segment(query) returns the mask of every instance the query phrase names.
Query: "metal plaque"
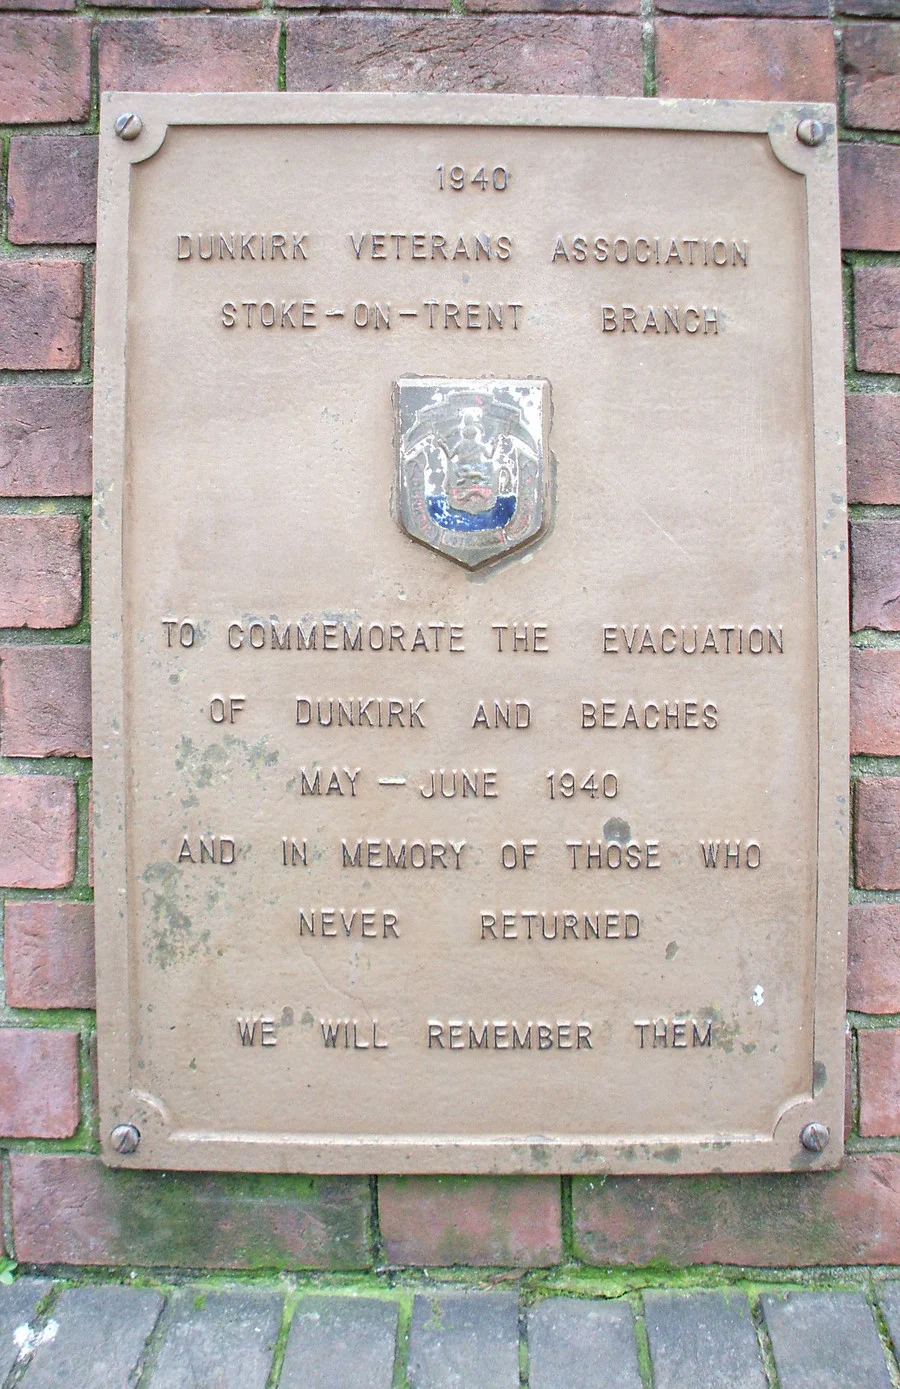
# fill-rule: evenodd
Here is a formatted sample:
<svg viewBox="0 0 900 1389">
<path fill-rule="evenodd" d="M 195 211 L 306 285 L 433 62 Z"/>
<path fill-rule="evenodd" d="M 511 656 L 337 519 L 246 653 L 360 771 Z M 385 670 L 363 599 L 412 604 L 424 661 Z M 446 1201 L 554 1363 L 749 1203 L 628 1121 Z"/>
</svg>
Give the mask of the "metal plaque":
<svg viewBox="0 0 900 1389">
<path fill-rule="evenodd" d="M 847 808 L 846 537 L 835 111 L 829 106 L 494 96 L 140 94 L 103 98 L 96 331 L 94 581 L 95 854 L 102 1152 L 108 1163 L 135 1167 L 340 1172 L 698 1172 L 832 1168 L 842 1154 Z"/>
</svg>

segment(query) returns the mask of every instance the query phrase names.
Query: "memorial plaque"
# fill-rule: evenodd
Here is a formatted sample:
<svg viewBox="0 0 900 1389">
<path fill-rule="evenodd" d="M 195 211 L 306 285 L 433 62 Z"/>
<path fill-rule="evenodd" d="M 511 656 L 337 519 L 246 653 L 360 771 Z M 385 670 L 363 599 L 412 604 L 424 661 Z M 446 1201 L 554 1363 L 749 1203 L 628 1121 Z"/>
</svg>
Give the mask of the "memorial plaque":
<svg viewBox="0 0 900 1389">
<path fill-rule="evenodd" d="M 847 871 L 846 518 L 834 108 L 823 106 L 531 97 L 135 94 L 104 97 L 98 251 L 94 561 L 95 852 L 103 1157 L 111 1164 L 169 1168 L 375 1172 L 697 1172 L 831 1168 L 842 1154 L 844 936 Z"/>
</svg>

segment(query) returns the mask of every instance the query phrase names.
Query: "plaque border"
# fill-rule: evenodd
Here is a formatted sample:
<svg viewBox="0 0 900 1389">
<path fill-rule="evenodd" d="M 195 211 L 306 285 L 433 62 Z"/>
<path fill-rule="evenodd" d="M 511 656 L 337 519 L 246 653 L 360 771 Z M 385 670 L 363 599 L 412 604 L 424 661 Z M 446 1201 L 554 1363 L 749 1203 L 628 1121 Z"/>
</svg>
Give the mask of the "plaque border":
<svg viewBox="0 0 900 1389">
<path fill-rule="evenodd" d="M 838 1167 L 843 1157 L 846 957 L 850 806 L 848 743 L 849 716 L 848 559 L 844 434 L 843 312 L 839 226 L 836 108 L 831 104 L 574 96 L 284 93 L 186 94 L 140 92 L 101 95 L 95 326 L 92 647 L 95 905 L 97 945 L 97 1017 L 102 1160 L 113 1167 L 319 1173 L 670 1174 L 822 1170 Z M 485 1137 L 304 1135 L 174 1130 L 162 1101 L 140 1088 L 131 1003 L 134 972 L 127 908 L 127 838 L 128 724 L 125 694 L 123 523 L 126 465 L 126 392 L 130 168 L 157 153 L 170 126 L 337 124 L 589 128 L 767 134 L 775 157 L 806 181 L 812 427 L 815 491 L 818 723 L 817 882 L 812 1066 L 808 1092 L 784 1104 L 772 1133 L 695 1136 L 621 1136 L 618 1140 Z M 109 1135 L 118 1124 L 134 1124 L 146 1138 L 133 1153 L 116 1152 Z M 801 1128 L 814 1121 L 828 1125 L 831 1137 L 823 1152 L 808 1151 L 799 1140 Z M 122 140 L 113 130 L 118 114 L 137 111 L 144 126 L 138 139 Z M 795 134 L 800 121 L 820 121 L 826 137 L 817 147 L 803 144 Z"/>
</svg>

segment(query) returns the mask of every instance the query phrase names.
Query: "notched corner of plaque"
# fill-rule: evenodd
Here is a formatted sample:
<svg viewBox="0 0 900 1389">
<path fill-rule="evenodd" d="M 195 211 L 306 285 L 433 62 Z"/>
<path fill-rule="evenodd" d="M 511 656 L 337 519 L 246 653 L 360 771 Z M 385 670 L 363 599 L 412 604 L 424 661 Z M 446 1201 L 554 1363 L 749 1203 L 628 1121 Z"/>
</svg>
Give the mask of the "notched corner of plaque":
<svg viewBox="0 0 900 1389">
<path fill-rule="evenodd" d="M 825 103 L 807 103 L 781 107 L 769 122 L 767 132 L 771 148 L 777 160 L 792 172 L 806 176 L 826 161 L 832 162 L 836 159 L 838 131 L 836 106 Z"/>
<path fill-rule="evenodd" d="M 146 162 L 163 147 L 169 128 L 168 121 L 158 115 L 151 100 L 150 106 L 144 99 L 145 94 L 108 92 L 101 96 L 101 133 L 110 144 L 120 149 L 120 156 L 132 165 Z"/>
<path fill-rule="evenodd" d="M 844 1157 L 843 1112 L 843 1073 L 833 1082 L 830 1078 L 827 1083 L 817 1075 L 814 1094 L 785 1103 L 776 1121 L 772 1137 L 775 1148 L 782 1159 L 778 1170 L 797 1172 L 814 1172 L 840 1168 Z"/>
<path fill-rule="evenodd" d="M 100 1158 L 105 1165 L 118 1168 L 154 1166 L 150 1151 L 158 1154 L 161 1144 L 168 1140 L 172 1129 L 171 1115 L 163 1101 L 147 1092 L 125 1089 L 101 1115 L 101 1131 Z"/>
<path fill-rule="evenodd" d="M 552 460 L 549 444 L 552 410 L 550 381 L 538 378 L 458 379 L 407 376 L 395 381 L 393 390 L 395 454 L 394 512 L 399 525 L 414 540 L 472 570 L 533 544 L 549 527 L 553 505 Z"/>
</svg>

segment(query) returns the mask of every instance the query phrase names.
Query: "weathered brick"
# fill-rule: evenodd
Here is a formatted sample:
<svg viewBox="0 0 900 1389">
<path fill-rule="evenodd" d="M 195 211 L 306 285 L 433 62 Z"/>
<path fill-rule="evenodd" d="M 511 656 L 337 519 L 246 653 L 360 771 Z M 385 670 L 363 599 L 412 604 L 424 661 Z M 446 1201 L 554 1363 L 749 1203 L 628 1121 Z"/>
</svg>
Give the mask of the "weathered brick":
<svg viewBox="0 0 900 1389">
<path fill-rule="evenodd" d="M 48 370 L 78 369 L 81 356 L 81 319 L 83 308 L 83 269 L 81 263 L 58 261 L 32 262 L 9 260 L 0 262 L 0 369 L 27 370 Z"/>
<path fill-rule="evenodd" d="M 0 497 L 51 497 L 89 494 L 91 490 L 91 391 L 89 387 L 17 385 L 0 386 Z"/>
<path fill-rule="evenodd" d="M 837 14 L 864 17 L 875 17 L 896 18 L 898 14 L 897 0 L 837 0 L 836 7 Z"/>
<path fill-rule="evenodd" d="M 634 18 L 578 16 L 562 19 L 548 15 L 453 16 L 427 17 L 383 14 L 311 15 L 288 21 L 287 84 L 289 89 L 325 90 L 338 89 L 425 91 L 470 91 L 639 95 L 642 89 L 641 22 Z"/>
<path fill-rule="evenodd" d="M 75 9 L 75 0 L 0 0 L 0 12 L 14 10 L 24 10 L 50 12 L 54 11 L 67 12 Z"/>
<path fill-rule="evenodd" d="M 897 208 L 900 203 L 900 146 L 887 144 L 841 143 L 840 151 L 841 237 L 843 246 L 850 249 L 900 250 L 900 220 L 897 216 Z"/>
<path fill-rule="evenodd" d="M 57 776 L 7 776 L 0 776 L 0 886 L 47 889 L 66 886 L 72 881 L 75 865 L 76 837 L 76 802 L 74 782 Z"/>
<path fill-rule="evenodd" d="M 887 1137 L 900 1135 L 900 1029 L 886 1029 L 876 1031 L 860 1030 L 858 1034 L 858 1046 L 860 1085 L 860 1134 L 864 1137 Z"/>
<path fill-rule="evenodd" d="M 78 1076 L 78 1033 L 20 1028 L 0 1028 L 0 1136 L 15 1138 L 68 1138 L 77 1130 L 79 1119 Z"/>
<path fill-rule="evenodd" d="M 655 0 L 656 12 L 715 17 L 791 18 L 828 17 L 828 0 Z"/>
<path fill-rule="evenodd" d="M 900 779 L 888 778 L 863 778 L 856 785 L 855 841 L 856 883 L 860 888 L 889 890 L 900 889 Z"/>
<path fill-rule="evenodd" d="M 75 516 L 0 516 L 0 628 L 46 628 L 67 627 L 79 622 L 82 609 L 81 586 L 81 536 L 79 518 Z"/>
<path fill-rule="evenodd" d="M 847 396 L 847 442 L 848 498 L 851 503 L 880 504 L 900 504 L 900 392 L 875 394 L 855 394 Z"/>
<path fill-rule="evenodd" d="M 592 1265 L 646 1265 L 660 1260 L 675 1266 L 715 1263 L 771 1267 L 900 1262 L 900 1153 L 847 1155 L 843 1167 L 835 1172 L 736 1176 L 575 1178 L 573 1182 L 573 1219 L 577 1255 Z"/>
<path fill-rule="evenodd" d="M 900 631 L 900 522 L 875 520 L 862 520 L 851 523 L 852 624 L 854 630 L 873 628 L 889 631 Z"/>
<path fill-rule="evenodd" d="M 852 905 L 849 914 L 847 1007 L 853 1010 L 876 1014 L 900 1013 L 900 902 L 869 902 Z"/>
<path fill-rule="evenodd" d="M 379 1180 L 379 1219 L 387 1257 L 390 1264 L 435 1266 L 464 1265 L 509 1265 L 539 1267 L 558 1263 L 562 1256 L 560 1187 L 558 1179 L 550 1177 L 386 1177 Z"/>
<path fill-rule="evenodd" d="M 830 23 L 824 20 L 797 21 L 774 19 L 696 19 L 673 17 L 657 21 L 657 83 L 660 96 L 825 101 L 835 101 L 836 83 L 834 39 Z"/>
<path fill-rule="evenodd" d="M 7 196 L 9 239 L 16 244 L 68 244 L 91 243 L 96 239 L 96 197 L 98 141 L 96 136 L 29 135 L 13 137 L 10 144 Z"/>
<path fill-rule="evenodd" d="M 875 372 L 900 372 L 900 266 L 878 265 L 857 268 L 854 272 L 854 302 L 856 365 L 859 370 Z"/>
<path fill-rule="evenodd" d="M 7 756 L 91 756 L 90 650 L 88 646 L 0 647 L 0 754 Z"/>
<path fill-rule="evenodd" d="M 847 25 L 843 31 L 845 117 L 847 125 L 867 129 L 900 130 L 900 25 L 876 24 Z"/>
<path fill-rule="evenodd" d="M 850 650 L 851 705 L 851 754 L 862 753 L 876 755 L 900 755 L 900 650 L 885 650 L 867 648 Z"/>
<path fill-rule="evenodd" d="M 4 958 L 7 1005 L 17 1008 L 94 1008 L 96 1003 L 93 904 L 47 900 L 43 901 L 7 901 L 5 909 Z"/>
<path fill-rule="evenodd" d="M 181 1267 L 357 1269 L 370 1266 L 368 1219 L 371 1198 L 366 1177 L 282 1177 L 111 1170 L 93 1156 L 20 1153 L 10 1154 L 14 1239 L 19 1262 Z"/>
<path fill-rule="evenodd" d="M 100 25 L 99 52 L 100 88 L 109 90 L 210 91 L 275 90 L 278 85 L 278 22 L 271 18 L 166 16 L 155 18 L 111 20 Z"/>
<path fill-rule="evenodd" d="M 82 16 L 48 17 L 9 15 L 0 17 L 0 123 L 66 122 L 88 118 L 90 104 L 90 43 L 91 19 Z"/>
</svg>

